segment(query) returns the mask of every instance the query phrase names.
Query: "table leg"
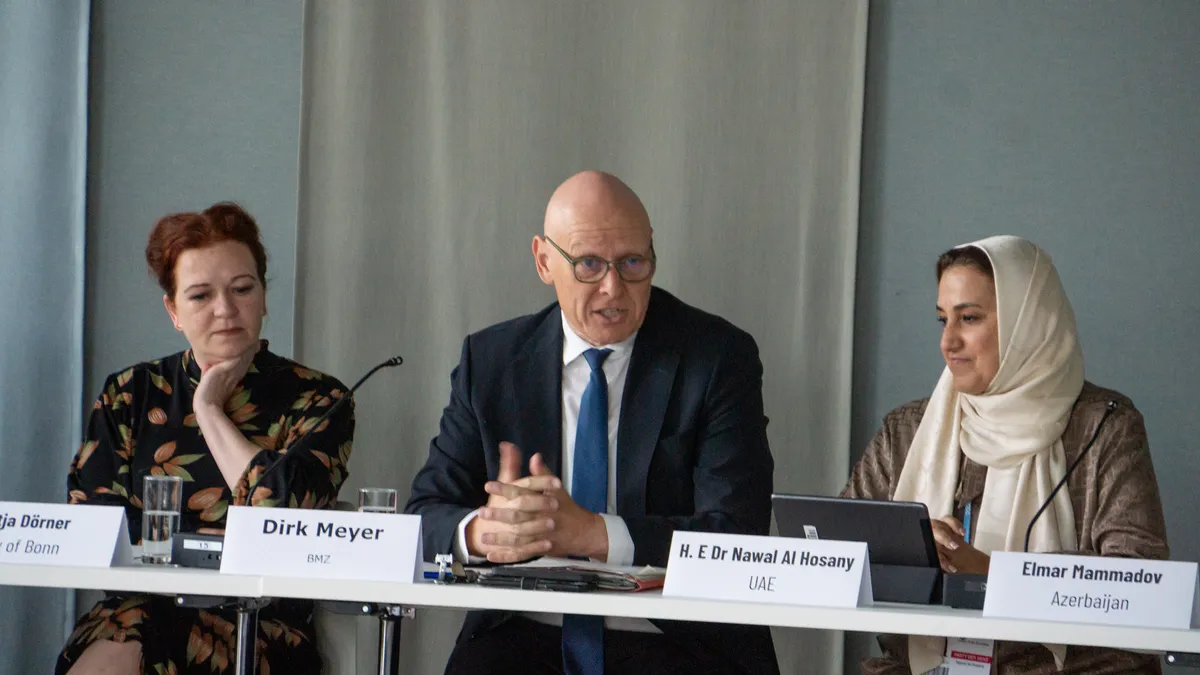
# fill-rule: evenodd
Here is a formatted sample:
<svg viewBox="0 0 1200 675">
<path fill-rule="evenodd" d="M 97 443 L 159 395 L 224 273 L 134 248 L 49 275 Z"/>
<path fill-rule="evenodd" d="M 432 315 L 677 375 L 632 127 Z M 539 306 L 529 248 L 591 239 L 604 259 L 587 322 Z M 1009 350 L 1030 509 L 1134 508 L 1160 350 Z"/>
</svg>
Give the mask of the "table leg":
<svg viewBox="0 0 1200 675">
<path fill-rule="evenodd" d="M 414 614 L 414 609 L 398 606 L 381 606 L 379 617 L 380 624 L 378 670 L 379 675 L 400 675 L 399 657 L 401 642 L 401 621 L 405 618 L 412 618 Z"/>
<path fill-rule="evenodd" d="M 258 670 L 257 645 L 258 611 L 263 604 L 251 601 L 237 603 L 237 645 L 235 659 L 235 674 L 240 675 L 257 675 Z"/>
<path fill-rule="evenodd" d="M 182 596 L 176 596 L 175 603 L 181 607 L 201 608 L 226 607 L 232 604 L 236 606 L 237 620 L 236 645 L 235 652 L 235 674 L 240 675 L 257 675 L 257 644 L 258 610 L 270 603 L 266 598 L 241 598 L 237 599 L 215 596 Z"/>
</svg>

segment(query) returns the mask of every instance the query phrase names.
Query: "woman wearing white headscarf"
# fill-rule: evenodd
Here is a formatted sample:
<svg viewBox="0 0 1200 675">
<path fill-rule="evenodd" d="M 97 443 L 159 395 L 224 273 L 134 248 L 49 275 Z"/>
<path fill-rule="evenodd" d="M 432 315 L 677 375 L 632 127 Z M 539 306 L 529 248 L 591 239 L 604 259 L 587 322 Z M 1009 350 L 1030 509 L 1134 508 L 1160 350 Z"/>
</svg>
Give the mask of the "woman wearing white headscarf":
<svg viewBox="0 0 1200 675">
<path fill-rule="evenodd" d="M 1000 235 L 952 249 L 938 259 L 938 321 L 944 325 L 940 347 L 947 365 L 930 398 L 912 402 L 890 412 L 848 481 L 843 496 L 921 502 L 929 508 L 942 567 L 949 572 L 986 574 L 992 551 L 1024 551 L 1027 525 L 1071 466 L 1078 464 L 1030 533 L 1028 551 L 1164 559 L 1168 554 L 1163 514 L 1142 417 L 1127 397 L 1087 382 L 1073 312 L 1050 257 L 1028 240 Z M 1004 642 L 995 644 L 993 673 L 1159 673 L 1159 657 L 1099 648 Z M 928 637 L 880 636 L 884 657 L 863 662 L 865 673 L 923 674 L 941 663 L 946 640 Z M 962 522 L 971 520 L 968 534 Z"/>
</svg>

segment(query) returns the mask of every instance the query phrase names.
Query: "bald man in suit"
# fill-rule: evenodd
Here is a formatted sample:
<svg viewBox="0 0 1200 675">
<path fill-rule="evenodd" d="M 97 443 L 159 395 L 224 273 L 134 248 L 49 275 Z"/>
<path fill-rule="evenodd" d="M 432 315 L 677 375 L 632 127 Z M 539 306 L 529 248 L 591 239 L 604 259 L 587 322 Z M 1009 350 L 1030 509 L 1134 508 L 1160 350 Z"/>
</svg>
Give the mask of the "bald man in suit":
<svg viewBox="0 0 1200 675">
<path fill-rule="evenodd" d="M 451 378 L 451 396 L 424 468 L 415 476 L 406 512 L 421 514 L 426 555 L 450 552 L 464 562 L 511 563 L 543 555 L 584 557 L 620 565 L 666 565 L 674 530 L 768 534 L 773 473 L 761 392 L 762 368 L 754 338 L 728 322 L 687 305 L 651 283 L 656 267 L 649 216 L 636 193 L 613 175 L 588 170 L 571 177 L 554 192 L 547 207 L 543 234 L 533 237 L 532 252 L 539 278 L 554 288 L 558 301 L 535 314 L 500 323 L 468 337 Z M 687 622 L 496 612 L 470 612 L 445 671 L 451 675 L 650 673 L 779 673 L 768 628 Z"/>
</svg>

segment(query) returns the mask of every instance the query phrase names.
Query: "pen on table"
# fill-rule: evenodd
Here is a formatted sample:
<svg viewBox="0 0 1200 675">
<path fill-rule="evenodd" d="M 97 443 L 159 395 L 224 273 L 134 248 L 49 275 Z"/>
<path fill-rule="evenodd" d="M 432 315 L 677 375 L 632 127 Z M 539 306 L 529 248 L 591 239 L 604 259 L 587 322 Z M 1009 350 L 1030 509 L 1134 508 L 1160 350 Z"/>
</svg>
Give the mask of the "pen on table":
<svg viewBox="0 0 1200 675">
<path fill-rule="evenodd" d="M 972 504 L 968 503 L 964 510 L 964 518 L 963 522 L 965 533 L 964 538 L 964 542 L 969 544 L 971 537 L 971 524 Z"/>
</svg>

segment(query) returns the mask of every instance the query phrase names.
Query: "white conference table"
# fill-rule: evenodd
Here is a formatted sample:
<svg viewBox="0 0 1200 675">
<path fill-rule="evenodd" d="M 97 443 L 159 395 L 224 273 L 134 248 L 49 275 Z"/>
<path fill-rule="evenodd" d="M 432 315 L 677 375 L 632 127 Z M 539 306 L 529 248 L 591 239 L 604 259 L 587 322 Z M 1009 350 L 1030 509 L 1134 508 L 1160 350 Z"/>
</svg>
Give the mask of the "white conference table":
<svg viewBox="0 0 1200 675">
<path fill-rule="evenodd" d="M 0 585 L 136 592 L 167 595 L 218 596 L 254 599 L 262 597 L 263 578 L 256 576 L 230 575 L 211 570 L 137 564 L 104 568 L 84 568 L 64 566 L 16 564 L 4 563 L 0 565 Z"/>
<path fill-rule="evenodd" d="M 1200 653 L 1200 631 L 1106 626 L 1090 624 L 984 618 L 981 611 L 929 606 L 878 603 L 872 607 L 846 609 L 671 598 L 654 591 L 635 593 L 605 592 L 581 593 L 505 589 L 466 584 L 439 585 L 429 582 L 411 584 L 363 581 L 227 575 L 211 570 L 136 565 L 110 568 L 85 568 L 0 564 L 0 585 L 127 591 L 180 596 L 211 596 L 243 599 L 287 598 L 367 603 L 417 608 L 478 609 L 554 612 L 880 633 L 893 633 L 983 638 L 1016 641 L 1084 645 L 1194 654 Z"/>
<path fill-rule="evenodd" d="M 878 603 L 870 607 L 848 609 L 662 597 L 661 591 L 576 593 L 506 589 L 467 584 L 438 585 L 430 582 L 415 584 L 263 577 L 263 593 L 265 597 L 304 598 L 317 600 L 364 601 L 418 608 L 483 609 L 583 614 L 880 633 L 892 633 L 996 639 L 1000 640 L 1098 646 L 1168 652 L 1200 653 L 1200 629 L 1182 630 L 1106 626 L 1090 624 L 984 618 L 981 611 L 894 603 Z"/>
</svg>

